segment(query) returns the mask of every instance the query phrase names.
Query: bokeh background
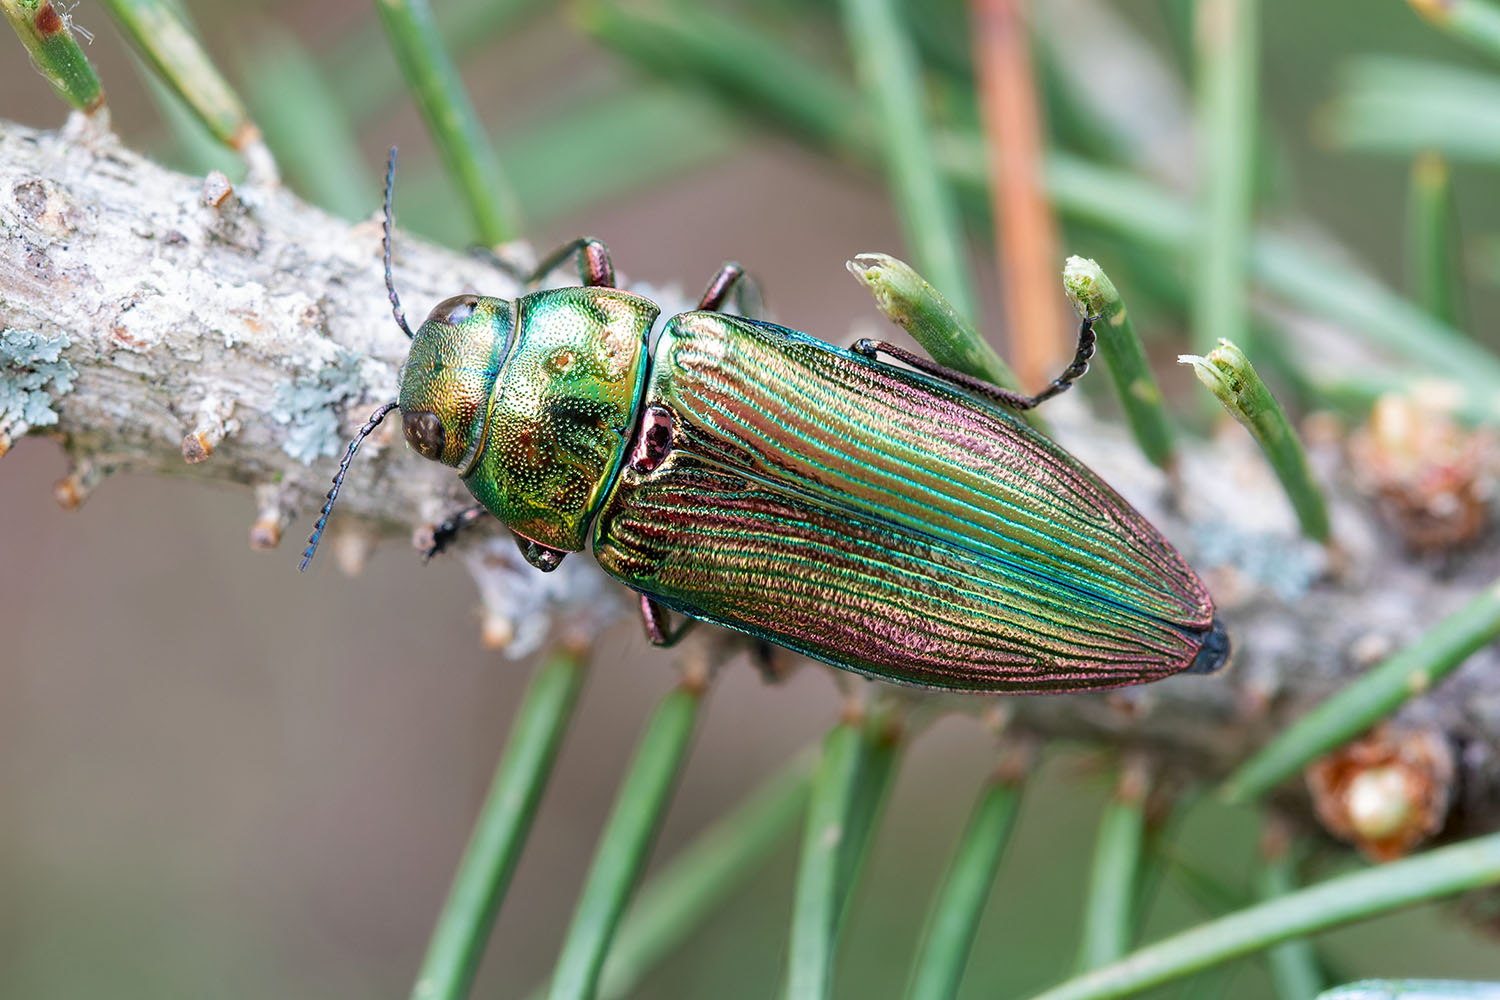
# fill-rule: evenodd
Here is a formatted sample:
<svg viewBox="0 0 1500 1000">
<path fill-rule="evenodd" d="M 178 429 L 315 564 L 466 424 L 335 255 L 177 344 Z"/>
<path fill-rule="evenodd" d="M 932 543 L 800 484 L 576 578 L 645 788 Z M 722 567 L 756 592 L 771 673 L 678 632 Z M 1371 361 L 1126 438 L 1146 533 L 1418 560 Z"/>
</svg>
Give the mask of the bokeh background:
<svg viewBox="0 0 1500 1000">
<path fill-rule="evenodd" d="M 405 995 L 531 665 L 481 650 L 472 582 L 452 559 L 426 566 L 403 544 L 386 544 L 361 576 L 295 572 L 298 523 L 277 552 L 251 553 L 245 541 L 255 510 L 248 492 L 168 479 L 114 477 L 73 514 L 53 504 L 50 485 L 67 470 L 54 443 L 25 439 L 0 464 L 0 997 L 365 997 Z M 741 259 L 760 277 L 777 319 L 842 343 L 874 310 L 842 264 L 860 250 L 904 250 L 881 180 L 755 125 L 719 102 L 648 78 L 590 40 L 560 4 L 531 7 L 462 52 L 466 83 L 523 196 L 532 241 L 545 248 L 585 231 L 605 239 L 628 277 L 696 290 L 723 258 Z M 1344 152 L 1320 140 L 1319 122 L 1349 56 L 1387 52 L 1479 67 L 1483 62 L 1392 0 L 1266 0 L 1260 99 L 1274 143 L 1278 210 L 1327 228 L 1397 285 L 1407 161 Z M 605 635 L 582 704 L 488 953 L 476 996 L 520 997 L 548 973 L 617 780 L 645 716 L 676 675 L 630 625 Z M 400 225 L 462 247 L 471 237 L 366 3 L 188 3 L 210 51 L 253 100 L 279 100 L 259 67 L 291 35 L 337 82 L 357 127 L 364 172 L 349 187 L 372 192 L 387 144 L 403 146 Z M 965 997 L 1017 997 L 1070 970 L 1094 825 L 1113 773 L 1096 750 L 1056 747 L 1030 789 L 971 963 Z M 972 720 L 949 719 L 919 739 L 903 766 L 843 943 L 837 995 L 881 998 L 899 993 L 932 889 L 990 758 L 987 737 Z M 718 684 L 656 852 L 664 858 L 773 768 L 819 737 L 838 709 L 837 691 L 820 671 L 805 671 L 775 690 L 738 667 Z M 639 997 L 767 997 L 780 980 L 795 858 L 791 847 L 638 990 Z M 1341 973 L 1500 978 L 1498 947 L 1430 906 L 1320 938 Z M 168 162 L 200 170 L 202 151 L 180 141 L 102 9 L 85 1 L 72 16 L 97 35 L 90 49 L 124 139 Z M 1260 830 L 1256 815 L 1203 803 L 1181 828 L 1177 849 L 1196 865 L 1241 881 Z M 1488 312 L 1486 235 L 1500 225 L 1500 198 L 1487 172 L 1459 165 L 1456 184 L 1478 315 Z M 734 9 L 838 65 L 844 60 L 831 4 L 760 0 Z M 64 110 L 9 36 L 0 41 L 0 118 L 54 127 Z M 1179 3 L 1123 0 L 1113 6 L 1154 45 L 1169 72 L 1184 72 Z M 1194 988 L 1202 996 L 1259 997 L 1270 987 L 1253 960 Z M 1002 314 L 984 224 L 973 225 L 973 264 L 987 318 Z M 1147 928 L 1151 937 L 1203 915 L 1168 882 Z M 1181 338 L 1180 317 L 1149 309 L 1154 347 L 1170 358 Z M 598 160 L 605 136 L 626 124 L 645 156 Z M 1117 248 L 1069 232 L 1064 250 L 1110 260 Z M 948 24 L 962 23 L 956 0 L 941 0 Z M 440 21 L 459 5 L 433 2 Z"/>
</svg>

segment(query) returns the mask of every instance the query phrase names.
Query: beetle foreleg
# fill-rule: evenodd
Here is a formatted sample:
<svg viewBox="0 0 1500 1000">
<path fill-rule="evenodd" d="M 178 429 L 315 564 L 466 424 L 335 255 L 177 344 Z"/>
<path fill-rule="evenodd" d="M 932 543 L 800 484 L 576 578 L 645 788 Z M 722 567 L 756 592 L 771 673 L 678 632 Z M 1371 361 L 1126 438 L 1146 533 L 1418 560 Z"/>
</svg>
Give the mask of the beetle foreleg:
<svg viewBox="0 0 1500 1000">
<path fill-rule="evenodd" d="M 584 286 L 615 287 L 615 275 L 608 249 L 602 241 L 589 237 L 580 237 L 558 248 L 541 260 L 526 281 L 528 285 L 536 283 L 571 257 L 577 257 L 580 277 Z"/>
<path fill-rule="evenodd" d="M 447 518 L 433 529 L 431 544 L 423 551 L 423 559 L 425 563 L 447 548 L 461 531 L 489 512 L 485 508 L 477 505 L 462 510 Z"/>
<path fill-rule="evenodd" d="M 1081 323 L 1075 355 L 1068 367 L 1045 389 L 1033 396 L 1009 390 L 939 364 L 930 359 L 883 341 L 862 338 L 851 347 L 853 352 L 875 360 L 880 353 L 887 354 L 918 370 L 980 395 L 1011 409 L 1028 410 L 1061 393 L 1086 372 L 1096 346 L 1096 335 L 1092 327 L 1093 317 L 1085 317 Z"/>
<path fill-rule="evenodd" d="M 502 272 L 519 283 L 525 284 L 531 276 L 531 272 L 502 257 L 491 247 L 481 244 L 476 244 L 468 248 L 466 252 L 472 258 L 487 264 Z"/>
<path fill-rule="evenodd" d="M 734 305 L 734 314 L 754 319 L 762 312 L 762 296 L 758 285 L 737 262 L 726 262 L 718 271 L 708 285 L 698 305 L 699 310 L 724 311 L 724 305 L 732 298 Z"/>
<path fill-rule="evenodd" d="M 671 629 L 670 611 L 647 595 L 641 594 L 640 601 L 643 623 L 648 640 L 653 646 L 668 648 L 678 643 L 697 622 L 692 619 L 687 619 L 675 629 Z"/>
</svg>

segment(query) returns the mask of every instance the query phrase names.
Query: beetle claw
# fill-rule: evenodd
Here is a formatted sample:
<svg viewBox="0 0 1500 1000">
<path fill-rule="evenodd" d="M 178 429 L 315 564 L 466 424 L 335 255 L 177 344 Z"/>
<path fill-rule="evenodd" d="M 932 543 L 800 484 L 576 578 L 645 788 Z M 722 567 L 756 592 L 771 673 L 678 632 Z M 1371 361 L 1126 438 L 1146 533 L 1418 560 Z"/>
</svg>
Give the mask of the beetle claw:
<svg viewBox="0 0 1500 1000">
<path fill-rule="evenodd" d="M 488 512 L 483 506 L 474 506 L 459 511 L 431 529 L 431 538 L 424 547 L 419 539 L 417 546 L 421 550 L 424 564 L 443 551 L 447 549 L 461 531 Z"/>
</svg>

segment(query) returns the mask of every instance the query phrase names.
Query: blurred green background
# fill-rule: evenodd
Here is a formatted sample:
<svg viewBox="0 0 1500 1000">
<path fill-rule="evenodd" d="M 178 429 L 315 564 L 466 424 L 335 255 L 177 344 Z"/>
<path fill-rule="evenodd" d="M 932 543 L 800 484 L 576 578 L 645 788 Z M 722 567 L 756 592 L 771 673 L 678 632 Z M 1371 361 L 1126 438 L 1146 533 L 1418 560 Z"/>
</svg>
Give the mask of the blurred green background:
<svg viewBox="0 0 1500 1000">
<path fill-rule="evenodd" d="M 0 997 L 364 997 L 405 995 L 530 666 L 480 650 L 471 581 L 452 559 L 424 567 L 404 545 L 387 545 L 362 576 L 297 575 L 292 542 L 271 554 L 249 552 L 244 539 L 255 512 L 249 493 L 163 479 L 111 478 L 78 513 L 58 511 L 49 486 L 67 470 L 55 444 L 28 438 L 0 466 Z M 582 35 L 564 8 L 543 3 L 473 40 L 461 53 L 466 83 L 520 191 L 531 240 L 543 249 L 583 232 L 604 238 L 627 277 L 696 291 L 722 259 L 739 258 L 762 280 L 776 319 L 838 342 L 875 315 L 865 292 L 845 275 L 842 262 L 860 250 L 904 250 L 879 178 L 805 148 L 708 98 L 647 78 Z M 1488 68 L 1394 0 L 1264 2 L 1261 102 L 1275 150 L 1267 215 L 1324 226 L 1398 287 L 1408 160 L 1334 151 L 1317 127 L 1349 56 L 1388 53 Z M 296 75 L 285 49 L 291 36 L 335 82 L 359 145 L 347 191 L 304 193 L 378 207 L 376 177 L 389 143 L 403 147 L 398 223 L 459 247 L 472 240 L 367 4 L 189 3 L 210 52 L 254 103 L 295 100 Z M 644 718 L 675 675 L 629 624 L 606 636 L 522 866 L 501 914 L 476 996 L 519 997 L 548 973 L 617 779 Z M 1018 997 L 1071 970 L 1088 856 L 1113 769 L 1101 754 L 1057 746 L 1030 789 L 965 981 L 964 997 Z M 904 763 L 843 943 L 839 997 L 893 997 L 903 985 L 928 898 L 990 759 L 987 737 L 972 720 L 948 719 L 922 737 Z M 805 671 L 777 690 L 737 667 L 717 686 L 656 854 L 664 858 L 776 765 L 819 737 L 838 710 L 837 692 L 821 672 Z M 794 862 L 792 848 L 637 991 L 640 997 L 767 997 L 781 977 Z M 1340 974 L 1500 978 L 1500 949 L 1427 907 L 1319 938 Z M 103 11 L 88 2 L 75 8 L 125 142 L 185 168 L 202 169 L 202 151 L 176 137 Z M 1180 855 L 1234 883 L 1245 878 L 1260 830 L 1257 815 L 1202 803 L 1176 837 Z M 805 51 L 843 66 L 835 13 L 825 4 L 766 0 L 734 8 Z M 1459 166 L 1455 175 L 1467 256 L 1480 280 L 1468 315 L 1486 315 L 1485 238 L 1500 222 L 1500 202 L 1489 169 Z M 0 117 L 45 127 L 61 123 L 64 110 L 9 36 L 0 50 Z M 1123 0 L 1116 7 L 1155 45 L 1170 72 L 1182 73 L 1177 3 Z M 1253 998 L 1270 989 L 1262 965 L 1252 960 L 1155 995 Z M 988 327 L 1003 346 L 986 223 L 972 219 L 974 270 Z M 1175 884 L 1165 885 L 1149 924 L 1148 939 L 1203 916 Z M 1125 286 L 1132 271 L 1120 245 L 1079 230 L 1064 238 L 1064 252 L 1098 256 Z M 1163 345 L 1180 336 L 1180 318 L 1146 305 Z M 633 155 L 601 164 L 597 156 L 628 125 Z M 962 10 L 948 0 L 928 7 L 935 24 L 961 25 Z M 296 146 L 284 149 L 274 147 L 295 187 Z M 438 20 L 467 15 L 437 0 Z"/>
</svg>

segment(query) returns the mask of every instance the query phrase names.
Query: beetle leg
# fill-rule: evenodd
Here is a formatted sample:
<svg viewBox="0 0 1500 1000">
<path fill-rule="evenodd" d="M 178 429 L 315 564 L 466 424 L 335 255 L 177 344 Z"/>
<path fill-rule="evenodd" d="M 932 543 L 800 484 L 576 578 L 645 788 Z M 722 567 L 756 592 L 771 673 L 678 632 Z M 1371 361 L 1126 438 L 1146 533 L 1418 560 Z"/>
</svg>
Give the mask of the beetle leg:
<svg viewBox="0 0 1500 1000">
<path fill-rule="evenodd" d="M 581 279 L 584 286 L 615 287 L 615 275 L 608 249 L 603 242 L 591 237 L 580 237 L 565 244 L 543 258 L 526 280 L 527 285 L 536 283 L 568 259 L 576 256 Z"/>
<path fill-rule="evenodd" d="M 734 305 L 733 314 L 755 319 L 761 314 L 762 298 L 758 284 L 744 270 L 738 262 L 726 262 L 718 271 L 708 285 L 698 305 L 699 310 L 724 311 L 724 305 L 732 298 Z"/>
<path fill-rule="evenodd" d="M 556 549 L 523 537 L 516 534 L 516 542 L 524 558 L 533 566 L 543 572 L 551 572 L 557 568 L 567 553 L 562 550 Z"/>
<path fill-rule="evenodd" d="M 531 273 L 497 254 L 493 248 L 482 244 L 477 244 L 468 248 L 467 252 L 468 256 L 491 266 L 517 281 L 523 284 L 527 282 Z"/>
<path fill-rule="evenodd" d="M 1077 348 L 1072 362 L 1049 386 L 1032 397 L 1006 389 L 939 364 L 932 360 L 883 341 L 862 338 L 853 345 L 852 351 L 874 360 L 880 352 L 889 355 L 918 370 L 980 395 L 1011 409 L 1028 410 L 1066 390 L 1087 371 L 1096 346 L 1096 336 L 1092 325 L 1094 317 L 1084 317 L 1079 330 Z"/>
<path fill-rule="evenodd" d="M 436 555 L 445 550 L 454 540 L 460 531 L 469 526 L 488 512 L 484 507 L 476 505 L 462 510 L 447 518 L 433 529 L 431 545 L 422 553 L 424 562 L 428 561 Z"/>
<path fill-rule="evenodd" d="M 763 682 L 769 685 L 782 684 L 790 676 L 793 665 L 792 654 L 787 650 L 763 639 L 756 639 L 751 647 L 750 653 L 752 662 L 760 674 Z"/>
<path fill-rule="evenodd" d="M 671 629 L 670 610 L 647 595 L 641 593 L 640 601 L 643 623 L 648 640 L 653 646 L 668 648 L 678 643 L 697 622 L 692 619 L 687 619 L 675 629 Z"/>
</svg>

